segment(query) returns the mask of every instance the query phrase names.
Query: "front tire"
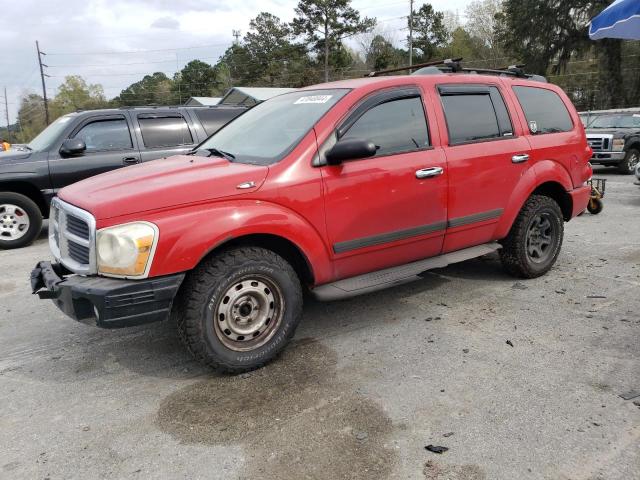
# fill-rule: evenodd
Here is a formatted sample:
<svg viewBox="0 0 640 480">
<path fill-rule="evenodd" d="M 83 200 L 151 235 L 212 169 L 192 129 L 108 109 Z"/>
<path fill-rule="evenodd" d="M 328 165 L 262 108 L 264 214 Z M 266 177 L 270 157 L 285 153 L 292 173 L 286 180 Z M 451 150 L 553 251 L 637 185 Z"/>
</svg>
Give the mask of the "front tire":
<svg viewBox="0 0 640 480">
<path fill-rule="evenodd" d="M 226 251 L 205 260 L 187 277 L 175 305 L 178 329 L 182 341 L 196 359 L 218 371 L 228 373 L 240 373 L 259 368 L 276 357 L 283 349 L 293 336 L 302 316 L 302 290 L 299 279 L 290 264 L 272 251 L 256 247 L 243 247 Z"/>
<path fill-rule="evenodd" d="M 618 169 L 619 173 L 628 175 L 634 173 L 636 165 L 640 162 L 640 151 L 632 148 L 628 150 L 623 161 L 618 164 Z"/>
<path fill-rule="evenodd" d="M 500 259 L 507 272 L 514 276 L 521 278 L 535 278 L 545 274 L 550 270 L 556 261 L 561 249 L 564 230 L 564 219 L 560 208 L 554 200 L 548 197 L 539 195 L 532 195 L 526 202 L 515 221 L 508 235 L 502 242 L 503 247 L 500 251 Z"/>
<path fill-rule="evenodd" d="M 29 245 L 39 234 L 41 230 L 43 221 L 42 214 L 38 206 L 29 198 L 21 194 L 10 192 L 0 192 L 0 249 L 13 249 L 23 247 Z"/>
</svg>

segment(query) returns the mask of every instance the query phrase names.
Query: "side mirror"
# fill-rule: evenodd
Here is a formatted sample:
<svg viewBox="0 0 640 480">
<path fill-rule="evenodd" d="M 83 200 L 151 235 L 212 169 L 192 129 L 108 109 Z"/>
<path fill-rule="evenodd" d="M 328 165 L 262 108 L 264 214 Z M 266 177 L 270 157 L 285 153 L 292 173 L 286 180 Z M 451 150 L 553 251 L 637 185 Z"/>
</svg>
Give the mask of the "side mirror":
<svg viewBox="0 0 640 480">
<path fill-rule="evenodd" d="M 325 157 L 328 165 L 339 165 L 344 161 L 371 157 L 376 154 L 377 148 L 375 144 L 369 140 L 359 139 L 345 139 L 337 142 L 330 150 L 325 153 Z"/>
<path fill-rule="evenodd" d="M 83 153 L 86 149 L 86 143 L 81 139 L 74 138 L 70 139 L 66 139 L 63 143 L 60 149 L 60 154 L 64 156 L 68 156 L 77 155 Z"/>
</svg>

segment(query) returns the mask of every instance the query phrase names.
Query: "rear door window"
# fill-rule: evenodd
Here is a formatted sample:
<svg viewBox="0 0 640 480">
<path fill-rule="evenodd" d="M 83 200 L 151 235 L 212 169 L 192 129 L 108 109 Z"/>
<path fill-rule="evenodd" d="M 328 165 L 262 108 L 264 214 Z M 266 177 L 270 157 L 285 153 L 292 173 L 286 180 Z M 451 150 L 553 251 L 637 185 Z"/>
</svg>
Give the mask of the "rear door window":
<svg viewBox="0 0 640 480">
<path fill-rule="evenodd" d="M 569 113 L 564 103 L 557 93 L 550 90 L 542 88 L 519 86 L 514 86 L 513 89 L 523 109 L 531 133 L 538 134 L 554 133 L 571 131 L 574 127 Z"/>
<path fill-rule="evenodd" d="M 139 114 L 137 118 L 139 123 L 144 144 L 146 148 L 169 147 L 187 145 L 193 144 L 193 138 L 185 118 L 178 114 L 174 115 L 152 114 Z"/>
<path fill-rule="evenodd" d="M 225 125 L 241 113 L 244 111 L 240 109 L 224 108 L 200 108 L 194 110 L 196 116 L 202 124 L 207 135 L 209 136 L 215 133 Z"/>
<path fill-rule="evenodd" d="M 85 141 L 87 152 L 98 151 L 121 150 L 133 149 L 129 127 L 125 118 L 120 118 L 98 119 L 85 124 L 73 137 Z"/>
<path fill-rule="evenodd" d="M 380 156 L 421 149 L 429 147 L 429 136 L 421 97 L 413 97 L 389 101 L 376 106 L 367 111 L 353 124 L 342 138 L 347 139 L 351 138 L 371 140 L 378 148 L 376 156 Z"/>
<path fill-rule="evenodd" d="M 441 85 L 439 90 L 448 128 L 450 145 L 469 143 L 513 136 L 513 129 L 509 114 L 503 99 L 497 87 L 481 85 Z"/>
</svg>

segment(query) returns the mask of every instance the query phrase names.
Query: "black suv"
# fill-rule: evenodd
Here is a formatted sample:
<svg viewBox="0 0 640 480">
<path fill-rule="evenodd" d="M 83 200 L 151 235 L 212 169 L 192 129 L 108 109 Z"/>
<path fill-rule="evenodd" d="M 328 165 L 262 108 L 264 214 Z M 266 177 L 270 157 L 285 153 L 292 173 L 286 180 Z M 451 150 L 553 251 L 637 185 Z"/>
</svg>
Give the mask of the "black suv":
<svg viewBox="0 0 640 480">
<path fill-rule="evenodd" d="M 0 249 L 18 248 L 29 244 L 37 237 L 41 229 L 43 217 L 47 219 L 50 201 L 58 190 L 70 184 L 95 175 L 125 166 L 187 152 L 246 110 L 244 107 L 214 106 L 210 107 L 142 107 L 85 111 L 68 114 L 57 119 L 28 144 L 19 149 L 0 153 Z"/>
<path fill-rule="evenodd" d="M 594 164 L 617 166 L 619 172 L 625 174 L 632 174 L 640 159 L 640 111 L 636 112 L 621 112 L 601 113 L 588 117 L 585 122 L 588 142 L 594 152 L 590 162 Z"/>
</svg>

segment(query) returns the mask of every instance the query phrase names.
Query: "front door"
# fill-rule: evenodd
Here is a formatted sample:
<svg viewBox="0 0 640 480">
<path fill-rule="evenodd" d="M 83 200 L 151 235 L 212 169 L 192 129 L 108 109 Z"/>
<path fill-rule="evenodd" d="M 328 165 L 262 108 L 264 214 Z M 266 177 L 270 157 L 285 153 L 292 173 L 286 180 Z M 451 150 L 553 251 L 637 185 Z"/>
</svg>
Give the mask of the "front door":
<svg viewBox="0 0 640 480">
<path fill-rule="evenodd" d="M 447 174 L 444 154 L 440 148 L 434 149 L 431 145 L 421 91 L 413 87 L 389 91 L 367 98 L 339 128 L 329 142 L 358 138 L 373 141 L 378 148 L 376 156 L 370 158 L 348 161 L 336 166 L 322 166 L 322 174 L 328 235 L 334 260 L 336 278 L 343 278 L 436 255 L 441 251 L 446 223 Z"/>
<path fill-rule="evenodd" d="M 128 121 L 125 115 L 117 114 L 115 115 L 98 115 L 89 117 L 82 121 L 72 132 L 68 137 L 82 139 L 86 145 L 86 150 L 80 154 L 67 157 L 61 156 L 59 152 L 52 153 L 49 159 L 50 174 L 53 187 L 56 190 L 68 185 L 92 176 L 139 162 L 140 155 L 133 141 Z"/>
</svg>

